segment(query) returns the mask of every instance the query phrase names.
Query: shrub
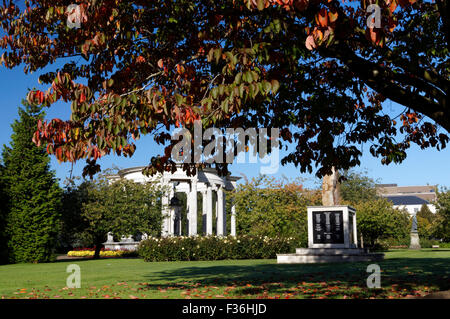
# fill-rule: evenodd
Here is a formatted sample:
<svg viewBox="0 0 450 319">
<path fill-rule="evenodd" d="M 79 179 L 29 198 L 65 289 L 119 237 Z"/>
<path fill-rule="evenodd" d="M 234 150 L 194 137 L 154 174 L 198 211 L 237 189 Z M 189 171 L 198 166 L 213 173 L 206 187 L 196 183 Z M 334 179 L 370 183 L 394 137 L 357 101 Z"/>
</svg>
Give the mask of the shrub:
<svg viewBox="0 0 450 319">
<path fill-rule="evenodd" d="M 357 221 L 358 233 L 363 235 L 364 246 L 372 248 L 383 246 L 380 241 L 390 238 L 393 238 L 399 241 L 409 239 L 410 224 L 409 215 L 405 212 L 393 208 L 392 203 L 384 199 L 380 198 L 380 199 L 362 202 L 355 206 L 357 214 Z"/>
<path fill-rule="evenodd" d="M 293 252 L 298 245 L 299 240 L 292 237 L 275 237 L 251 236 L 242 235 L 235 237 L 231 236 L 223 237 L 212 236 L 180 237 L 150 238 L 141 242 L 138 249 L 138 254 L 146 261 L 178 261 L 201 260 L 245 259 L 264 259 L 275 258 L 277 253 L 286 253 Z"/>
<path fill-rule="evenodd" d="M 420 238 L 419 236 L 419 240 L 421 248 L 432 248 L 433 245 L 440 245 L 438 246 L 442 247 L 440 242 L 437 240 L 432 240 L 425 238 Z"/>
<path fill-rule="evenodd" d="M 408 237 L 397 238 L 389 237 L 391 238 L 382 239 L 378 241 L 379 245 L 379 247 L 384 247 L 385 249 L 408 248 L 410 243 L 410 238 Z"/>
</svg>

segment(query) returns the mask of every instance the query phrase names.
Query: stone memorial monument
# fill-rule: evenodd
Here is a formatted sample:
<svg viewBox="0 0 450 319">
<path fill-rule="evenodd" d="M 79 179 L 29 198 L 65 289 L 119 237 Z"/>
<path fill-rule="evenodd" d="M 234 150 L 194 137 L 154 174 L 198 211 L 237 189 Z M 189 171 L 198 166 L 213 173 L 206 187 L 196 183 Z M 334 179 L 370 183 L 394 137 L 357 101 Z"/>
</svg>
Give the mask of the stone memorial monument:
<svg viewBox="0 0 450 319">
<path fill-rule="evenodd" d="M 384 254 L 380 253 L 369 253 L 366 249 L 358 248 L 356 220 L 356 213 L 355 209 L 349 206 L 339 205 L 339 190 L 338 173 L 333 169 L 332 175 L 324 177 L 322 196 L 324 206 L 313 206 L 307 207 L 308 233 L 308 248 L 297 248 L 295 254 L 277 254 L 277 263 L 320 263 L 335 262 L 358 261 L 375 261 L 384 259 Z"/>
<path fill-rule="evenodd" d="M 417 218 L 415 214 L 413 217 L 411 230 L 410 235 L 410 249 L 421 249 L 419 238 L 418 230 L 417 225 Z"/>
</svg>

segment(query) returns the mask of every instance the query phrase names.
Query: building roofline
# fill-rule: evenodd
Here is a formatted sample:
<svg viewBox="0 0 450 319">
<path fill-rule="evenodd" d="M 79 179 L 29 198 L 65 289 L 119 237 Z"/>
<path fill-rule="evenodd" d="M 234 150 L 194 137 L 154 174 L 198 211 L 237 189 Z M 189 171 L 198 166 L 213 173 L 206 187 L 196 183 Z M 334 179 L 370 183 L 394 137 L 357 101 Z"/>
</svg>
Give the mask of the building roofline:
<svg viewBox="0 0 450 319">
<path fill-rule="evenodd" d="M 134 167 L 131 167 L 119 170 L 116 174 L 110 176 L 112 176 L 116 175 L 117 176 L 122 177 L 127 174 L 137 172 L 142 172 L 142 170 L 147 166 L 138 166 Z M 219 177 L 215 168 L 208 167 L 199 169 L 204 172 L 217 174 Z M 241 177 L 235 176 L 233 176 L 229 173 L 226 177 L 227 180 L 234 181 L 241 179 Z M 181 164 L 177 164 L 178 169 L 179 168 L 183 167 L 182 166 Z"/>
</svg>

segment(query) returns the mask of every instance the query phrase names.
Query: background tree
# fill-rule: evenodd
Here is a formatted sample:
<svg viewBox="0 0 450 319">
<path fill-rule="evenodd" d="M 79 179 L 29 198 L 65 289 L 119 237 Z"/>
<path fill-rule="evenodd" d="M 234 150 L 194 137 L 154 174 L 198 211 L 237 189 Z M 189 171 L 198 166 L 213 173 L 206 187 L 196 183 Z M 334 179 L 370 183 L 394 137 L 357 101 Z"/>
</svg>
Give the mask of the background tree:
<svg viewBox="0 0 450 319">
<path fill-rule="evenodd" d="M 93 247 L 94 244 L 89 237 L 83 235 L 84 230 L 88 227 L 88 222 L 83 217 L 81 213 L 83 203 L 88 202 L 88 196 L 87 192 L 88 188 L 88 183 L 81 183 L 79 178 L 75 177 L 74 179 L 66 179 L 64 191 L 62 197 L 61 223 L 60 230 L 58 237 L 58 249 L 61 253 L 65 253 L 75 247 Z"/>
<path fill-rule="evenodd" d="M 9 203 L 9 210 L 6 227 L 8 240 L 9 261 L 13 263 L 24 262 L 45 262 L 53 259 L 60 216 L 61 195 L 62 193 L 54 174 L 49 165 L 50 159 L 44 147 L 34 145 L 32 139 L 37 123 L 45 116 L 38 107 L 24 103 L 24 107 L 19 107 L 19 119 L 12 124 L 13 132 L 10 147 L 4 146 L 2 157 L 4 164 L 2 177 Z"/>
<path fill-rule="evenodd" d="M 417 212 L 416 216 L 425 219 L 429 222 L 432 223 L 435 217 L 436 216 L 432 213 L 427 204 L 423 204 L 421 207 L 421 209 Z"/>
<path fill-rule="evenodd" d="M 450 242 L 450 191 L 444 188 L 438 193 L 437 208 L 436 218 L 433 223 L 433 233 L 435 237 L 441 239 L 446 242 Z"/>
<path fill-rule="evenodd" d="M 357 213 L 357 223 L 358 233 L 362 234 L 365 248 L 366 247 L 376 248 L 376 245 L 379 240 L 384 239 L 393 238 L 397 240 L 403 240 L 408 237 L 410 229 L 410 219 L 407 212 L 394 209 L 391 202 L 383 198 L 373 200 L 363 201 L 355 206 Z"/>
<path fill-rule="evenodd" d="M 377 199 L 381 197 L 377 193 L 375 186 L 375 181 L 371 178 L 367 176 L 367 172 L 346 171 L 341 175 L 345 178 L 340 185 L 340 194 L 343 201 L 351 205 L 355 205 L 362 202 L 367 201 L 372 201 Z"/>
<path fill-rule="evenodd" d="M 302 185 L 297 181 L 289 181 L 277 180 L 264 176 L 260 176 L 238 186 L 235 192 L 232 193 L 233 200 L 236 206 L 236 221 L 237 233 L 241 235 L 244 234 L 255 236 L 263 236 L 274 237 L 278 236 L 291 237 L 298 239 L 301 245 L 307 245 L 307 218 L 306 206 L 311 205 L 317 205 L 321 203 L 321 195 L 319 191 L 312 191 L 304 189 Z"/>
<path fill-rule="evenodd" d="M 2 203 L 0 207 L 0 264 L 8 263 L 8 250 L 7 246 L 8 238 L 6 232 L 6 224 L 7 216 L 9 212 L 9 202 L 4 183 L 4 178 L 3 176 L 4 172 L 4 168 L 1 162 L 0 165 L 0 203 Z"/>
<path fill-rule="evenodd" d="M 422 238 L 430 239 L 435 236 L 433 236 L 433 223 L 436 218 L 435 214 L 432 213 L 427 204 L 423 204 L 421 208 L 416 214 L 417 218 L 418 226 L 419 237 Z"/>
<path fill-rule="evenodd" d="M 317 176 L 330 173 L 332 167 L 346 169 L 360 164 L 361 151 L 357 144 L 369 142 L 371 155 L 381 157 L 382 163 L 401 162 L 411 144 L 440 149 L 447 145 L 450 113 L 447 97 L 449 89 L 449 33 L 447 1 L 385 0 L 377 1 L 381 19 L 371 26 L 368 8 L 372 1 L 304 0 L 224 0 L 131 1 L 115 0 L 79 1 L 78 11 L 66 12 L 67 1 L 26 1 L 21 7 L 8 0 L 0 7 L 0 17 L 5 35 L 0 41 L 3 65 L 10 68 L 23 64 L 27 73 L 48 67 L 58 60 L 64 64 L 40 75 L 40 82 L 48 86 L 48 90 L 33 90 L 28 95 L 28 102 L 48 106 L 60 100 L 71 102 L 71 119 L 65 121 L 56 119 L 38 124 L 34 141 L 48 145 L 47 151 L 63 161 L 87 160 L 85 174 L 93 174 L 99 170 L 96 159 L 112 152 L 130 157 L 135 151 L 135 139 L 151 132 L 158 143 L 167 145 L 164 154 L 151 160 L 146 172 L 150 173 L 175 168 L 170 155 L 173 144 L 168 133 L 175 124 L 191 129 L 195 120 L 200 118 L 204 127 L 277 127 L 281 129 L 282 143 L 294 143 L 293 151 L 281 161 L 300 166 L 300 171 L 312 171 L 314 162 L 318 165 Z M 387 98 L 406 107 L 396 117 L 383 113 L 382 104 Z M 69 28 L 69 24 L 77 13 L 81 28 Z M 216 167 L 226 174 L 227 163 Z M 188 171 L 195 170 L 191 165 L 184 165 Z"/>
<path fill-rule="evenodd" d="M 403 244 L 408 241 L 409 228 L 410 226 L 409 215 L 403 211 L 393 208 L 392 202 L 388 201 L 377 193 L 376 184 L 375 180 L 367 175 L 367 172 L 358 172 L 352 171 L 346 171 L 341 175 L 345 178 L 340 185 L 341 193 L 342 203 L 350 205 L 356 208 L 357 214 L 357 224 L 359 235 L 358 241 L 363 242 L 365 247 L 379 248 L 379 244 L 381 240 L 388 240 L 391 245 L 398 245 Z"/>
<path fill-rule="evenodd" d="M 71 200 L 66 203 L 77 203 L 71 208 L 75 210 L 70 212 L 70 208 L 63 210 L 69 216 L 63 217 L 69 220 L 68 229 L 72 225 L 74 220 L 80 220 L 82 226 L 74 228 L 72 233 L 79 232 L 77 236 L 83 243 L 91 243 L 96 247 L 94 258 L 99 258 L 99 254 L 108 232 L 112 232 L 115 237 L 119 239 L 123 236 L 136 235 L 143 233 L 153 236 L 160 236 L 162 223 L 161 200 L 162 188 L 151 183 L 143 184 L 123 179 L 112 181 L 105 174 L 92 181 L 85 181 L 77 187 L 78 194 L 71 196 Z"/>
</svg>

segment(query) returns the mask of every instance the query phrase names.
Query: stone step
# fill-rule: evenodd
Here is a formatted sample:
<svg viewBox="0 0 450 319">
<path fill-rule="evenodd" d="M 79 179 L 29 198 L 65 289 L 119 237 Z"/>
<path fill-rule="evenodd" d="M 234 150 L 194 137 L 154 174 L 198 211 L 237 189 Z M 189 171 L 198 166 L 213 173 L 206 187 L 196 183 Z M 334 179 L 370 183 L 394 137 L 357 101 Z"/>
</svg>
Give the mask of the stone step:
<svg viewBox="0 0 450 319">
<path fill-rule="evenodd" d="M 369 250 L 362 248 L 296 248 L 296 254 L 305 255 L 354 255 L 367 254 Z"/>
<path fill-rule="evenodd" d="M 383 253 L 367 253 L 363 254 L 343 254 L 327 255 L 305 254 L 277 254 L 277 264 L 298 264 L 321 263 L 327 263 L 350 262 L 366 262 L 381 261 L 385 258 Z"/>
</svg>

